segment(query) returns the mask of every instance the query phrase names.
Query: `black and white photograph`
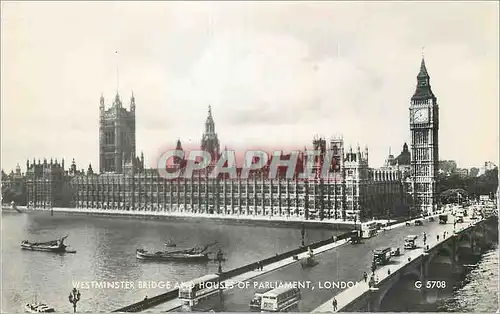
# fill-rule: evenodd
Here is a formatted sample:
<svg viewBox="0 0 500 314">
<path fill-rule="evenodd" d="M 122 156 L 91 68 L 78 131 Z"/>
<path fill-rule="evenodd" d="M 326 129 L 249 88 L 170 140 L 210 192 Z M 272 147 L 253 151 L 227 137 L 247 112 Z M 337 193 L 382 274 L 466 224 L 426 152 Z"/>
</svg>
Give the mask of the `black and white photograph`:
<svg viewBox="0 0 500 314">
<path fill-rule="evenodd" d="M 498 201 L 499 197 L 499 1 L 487 1 L 121 1 L 1 1 L 1 242 L 0 313 L 222 312 L 472 312 L 499 313 Z"/>
</svg>

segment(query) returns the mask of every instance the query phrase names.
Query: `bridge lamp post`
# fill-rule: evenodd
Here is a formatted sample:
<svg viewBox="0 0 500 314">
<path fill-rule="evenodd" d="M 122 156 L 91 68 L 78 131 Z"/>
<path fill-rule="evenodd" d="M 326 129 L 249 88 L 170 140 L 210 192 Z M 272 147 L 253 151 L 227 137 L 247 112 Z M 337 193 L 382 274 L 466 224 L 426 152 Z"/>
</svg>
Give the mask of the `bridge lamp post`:
<svg viewBox="0 0 500 314">
<path fill-rule="evenodd" d="M 70 293 L 68 298 L 70 303 L 73 304 L 74 313 L 76 313 L 77 304 L 80 300 L 81 295 L 79 291 L 75 288 L 74 287 L 71 293 Z"/>
<path fill-rule="evenodd" d="M 219 249 L 216 256 L 216 259 L 218 263 L 218 273 L 221 274 L 222 272 L 222 266 L 223 256 L 223 252 Z"/>
</svg>

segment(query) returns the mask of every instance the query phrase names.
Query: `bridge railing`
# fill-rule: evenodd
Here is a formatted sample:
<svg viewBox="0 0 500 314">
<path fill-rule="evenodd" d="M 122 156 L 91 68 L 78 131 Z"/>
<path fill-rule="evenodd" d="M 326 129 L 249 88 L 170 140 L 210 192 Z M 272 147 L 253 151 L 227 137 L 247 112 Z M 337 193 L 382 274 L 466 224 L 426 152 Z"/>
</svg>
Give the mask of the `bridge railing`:
<svg viewBox="0 0 500 314">
<path fill-rule="evenodd" d="M 154 297 L 143 300 L 111 312 L 139 312 L 177 298 L 179 289 L 174 289 Z M 271 257 L 260 261 L 262 267 L 307 251 L 309 246 L 312 250 L 313 249 L 341 240 L 348 238 L 350 233 L 348 232 L 335 237 L 333 237 L 313 243 L 307 246 L 302 247 L 280 254 Z M 242 274 L 257 269 L 257 262 L 253 262 L 246 265 L 224 272 L 220 274 L 220 280 L 226 280 Z"/>
<path fill-rule="evenodd" d="M 177 298 L 179 289 L 174 289 L 162 294 L 158 295 L 154 297 L 143 300 L 122 308 L 117 310 L 111 312 L 139 312 L 144 310 L 158 305 L 171 300 Z"/>
</svg>

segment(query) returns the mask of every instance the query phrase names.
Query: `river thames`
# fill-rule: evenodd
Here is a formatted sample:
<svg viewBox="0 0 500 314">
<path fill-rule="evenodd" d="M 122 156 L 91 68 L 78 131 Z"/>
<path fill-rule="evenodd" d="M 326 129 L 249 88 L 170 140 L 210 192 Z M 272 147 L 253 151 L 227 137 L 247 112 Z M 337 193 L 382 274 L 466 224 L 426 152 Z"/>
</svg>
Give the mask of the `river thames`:
<svg viewBox="0 0 500 314">
<path fill-rule="evenodd" d="M 156 288 L 140 287 L 144 282 L 159 283 L 176 283 L 196 278 L 217 271 L 217 262 L 194 264 L 144 262 L 136 259 L 135 252 L 137 248 L 160 250 L 164 248 L 164 242 L 172 238 L 179 246 L 188 247 L 218 242 L 210 251 L 222 249 L 227 260 L 223 264 L 223 269 L 231 269 L 296 248 L 300 245 L 300 229 L 245 225 L 235 225 L 207 220 L 200 222 L 154 220 L 145 220 L 122 217 L 103 217 L 57 213 L 52 218 L 48 212 L 26 213 L 2 212 L 2 312 L 24 312 L 23 305 L 34 300 L 45 302 L 59 311 L 72 311 L 71 305 L 67 299 L 74 283 L 80 284 L 81 300 L 78 304 L 78 311 L 111 311 L 132 303 L 167 291 L 169 287 Z M 52 240 L 68 234 L 65 244 L 76 250 L 76 254 L 59 255 L 51 253 L 20 250 L 21 240 L 40 241 Z M 307 230 L 306 241 L 312 242 L 328 238 L 338 233 L 333 230 Z M 128 282 L 130 287 L 123 287 Z"/>
</svg>

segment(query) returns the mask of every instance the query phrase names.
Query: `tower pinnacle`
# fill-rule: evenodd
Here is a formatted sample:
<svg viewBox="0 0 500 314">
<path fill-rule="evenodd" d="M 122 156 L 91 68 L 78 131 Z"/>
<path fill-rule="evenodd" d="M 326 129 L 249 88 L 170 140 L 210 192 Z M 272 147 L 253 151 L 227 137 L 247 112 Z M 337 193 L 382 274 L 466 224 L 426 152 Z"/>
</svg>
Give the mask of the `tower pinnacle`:
<svg viewBox="0 0 500 314">
<path fill-rule="evenodd" d="M 430 82 L 430 77 L 426 67 L 425 60 L 422 55 L 420 68 L 419 72 L 417 76 L 417 84 L 415 92 L 411 100 L 419 100 L 417 101 L 423 100 L 434 99 L 435 97 L 431 89 Z"/>
</svg>

